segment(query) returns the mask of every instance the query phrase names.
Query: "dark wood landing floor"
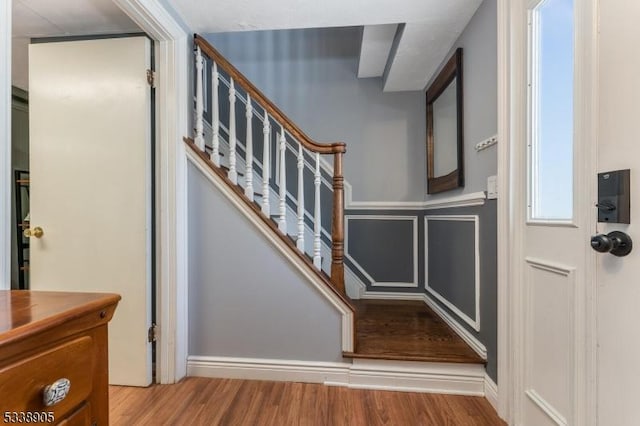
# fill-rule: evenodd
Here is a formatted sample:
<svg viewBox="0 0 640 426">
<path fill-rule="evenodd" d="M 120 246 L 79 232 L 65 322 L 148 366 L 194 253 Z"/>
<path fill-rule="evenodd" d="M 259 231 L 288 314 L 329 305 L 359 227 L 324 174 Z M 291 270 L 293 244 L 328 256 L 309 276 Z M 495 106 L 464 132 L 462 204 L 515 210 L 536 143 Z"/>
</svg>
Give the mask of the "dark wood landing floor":
<svg viewBox="0 0 640 426">
<path fill-rule="evenodd" d="M 356 310 L 356 353 L 344 353 L 345 357 L 358 358 L 383 359 L 413 361 L 467 363 L 485 364 L 484 360 L 459 337 L 447 324 L 422 301 L 362 300 L 353 300 Z"/>
<path fill-rule="evenodd" d="M 212 426 L 217 425 L 244 426 L 266 425 L 283 426 L 375 426 L 379 425 L 406 426 L 414 425 L 429 426 L 493 426 L 506 425 L 497 415 L 486 399 L 481 397 L 361 390 L 315 384 L 198 378 L 191 377 L 173 385 L 154 385 L 148 388 L 120 387 L 110 386 L 110 424 L 115 426 L 162 425 Z"/>
</svg>

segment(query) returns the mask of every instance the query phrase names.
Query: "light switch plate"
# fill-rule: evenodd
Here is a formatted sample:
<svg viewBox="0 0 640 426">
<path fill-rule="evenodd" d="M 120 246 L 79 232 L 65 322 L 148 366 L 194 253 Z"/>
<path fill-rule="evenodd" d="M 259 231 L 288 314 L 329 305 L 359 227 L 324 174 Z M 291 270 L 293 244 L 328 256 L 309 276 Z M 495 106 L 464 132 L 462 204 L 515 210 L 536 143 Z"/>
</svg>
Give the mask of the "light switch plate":
<svg viewBox="0 0 640 426">
<path fill-rule="evenodd" d="M 497 199 L 498 195 L 497 181 L 497 177 L 498 176 L 494 175 L 487 178 L 487 198 L 490 199 Z"/>
</svg>

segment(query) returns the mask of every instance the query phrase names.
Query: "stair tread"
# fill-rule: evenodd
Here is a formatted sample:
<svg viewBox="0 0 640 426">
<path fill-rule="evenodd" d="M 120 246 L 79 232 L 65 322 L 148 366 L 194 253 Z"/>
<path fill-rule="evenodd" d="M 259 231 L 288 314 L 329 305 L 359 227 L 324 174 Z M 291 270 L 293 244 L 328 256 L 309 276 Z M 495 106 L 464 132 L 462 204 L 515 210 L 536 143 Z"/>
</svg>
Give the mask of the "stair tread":
<svg viewBox="0 0 640 426">
<path fill-rule="evenodd" d="M 485 364 L 486 360 L 481 357 L 432 310 L 422 301 L 374 300 L 353 300 L 352 304 L 356 307 L 356 351 L 343 353 L 344 357 L 357 358 L 434 362 Z"/>
</svg>

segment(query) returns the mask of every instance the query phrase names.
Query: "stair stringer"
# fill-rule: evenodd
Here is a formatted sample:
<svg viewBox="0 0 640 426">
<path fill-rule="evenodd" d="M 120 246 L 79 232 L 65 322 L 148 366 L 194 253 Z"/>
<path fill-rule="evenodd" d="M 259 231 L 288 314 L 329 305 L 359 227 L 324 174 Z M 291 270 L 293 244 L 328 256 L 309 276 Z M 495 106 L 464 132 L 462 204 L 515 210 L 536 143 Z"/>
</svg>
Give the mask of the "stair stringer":
<svg viewBox="0 0 640 426">
<path fill-rule="evenodd" d="M 186 149 L 187 159 L 235 206 L 286 259 L 291 263 L 341 315 L 341 346 L 343 352 L 353 352 L 355 335 L 354 324 L 355 320 L 354 313 L 349 305 L 342 299 L 322 280 L 310 268 L 287 244 L 266 225 L 238 194 L 233 191 L 221 177 L 212 170 L 210 165 L 191 149 Z"/>
</svg>

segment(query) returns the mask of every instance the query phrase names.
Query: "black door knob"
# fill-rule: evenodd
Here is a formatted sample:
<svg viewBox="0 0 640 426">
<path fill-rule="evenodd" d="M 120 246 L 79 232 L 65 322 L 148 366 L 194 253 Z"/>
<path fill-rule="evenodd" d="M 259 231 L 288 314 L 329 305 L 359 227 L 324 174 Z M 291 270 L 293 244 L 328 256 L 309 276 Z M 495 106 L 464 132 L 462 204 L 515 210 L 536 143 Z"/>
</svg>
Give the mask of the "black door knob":
<svg viewBox="0 0 640 426">
<path fill-rule="evenodd" d="M 591 237 L 591 246 L 594 250 L 599 252 L 606 253 L 610 251 L 613 245 L 611 240 L 608 235 L 602 234 L 598 234 Z"/>
<path fill-rule="evenodd" d="M 632 250 L 632 241 L 629 235 L 623 232 L 617 231 L 613 231 L 608 234 L 598 234 L 591 237 L 591 247 L 596 251 L 604 253 L 608 252 L 616 256 L 620 257 L 628 255 Z"/>
</svg>

